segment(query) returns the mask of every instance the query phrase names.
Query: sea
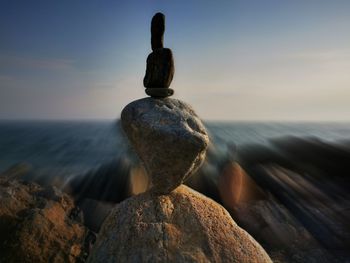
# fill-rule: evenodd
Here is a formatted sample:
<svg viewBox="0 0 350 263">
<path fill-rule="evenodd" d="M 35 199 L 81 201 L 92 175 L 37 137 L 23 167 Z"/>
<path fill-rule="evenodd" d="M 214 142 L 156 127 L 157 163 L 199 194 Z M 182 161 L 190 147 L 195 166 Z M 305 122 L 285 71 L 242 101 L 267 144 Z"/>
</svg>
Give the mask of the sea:
<svg viewBox="0 0 350 263">
<path fill-rule="evenodd" d="M 127 153 L 129 148 L 128 142 L 120 126 L 119 120 L 45 121 L 7 121 L 0 121 L 0 172 L 4 171 L 17 163 L 27 163 L 37 170 L 60 174 L 71 175 L 83 173 L 107 163 L 117 157 Z M 327 142 L 348 143 L 350 139 L 350 122 L 212 122 L 204 122 L 211 137 L 211 147 L 215 148 L 219 154 L 224 152 L 229 144 L 235 144 L 239 149 L 246 145 L 259 144 L 268 144 L 271 139 L 289 136 L 293 136 L 305 138 L 315 138 Z"/>
</svg>

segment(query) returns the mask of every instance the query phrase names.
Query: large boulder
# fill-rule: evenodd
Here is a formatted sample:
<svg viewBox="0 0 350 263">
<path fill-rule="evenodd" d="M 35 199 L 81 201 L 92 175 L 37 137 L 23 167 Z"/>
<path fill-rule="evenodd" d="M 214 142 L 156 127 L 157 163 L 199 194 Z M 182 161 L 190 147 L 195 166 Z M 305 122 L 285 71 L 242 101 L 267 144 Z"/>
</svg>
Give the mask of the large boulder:
<svg viewBox="0 0 350 263">
<path fill-rule="evenodd" d="M 163 99 L 147 98 L 133 101 L 124 108 L 121 114 L 122 126 L 133 147 L 145 166 L 147 172 L 151 179 L 152 187 L 152 191 L 156 193 L 163 194 L 168 193 L 183 183 L 184 180 L 194 173 L 204 160 L 209 139 L 205 129 L 201 121 L 192 108 L 187 104 L 179 100 L 168 98 Z"/>
<path fill-rule="evenodd" d="M 182 185 L 169 194 L 156 196 L 149 192 L 132 197 L 117 205 L 104 222 L 98 238 L 90 256 L 87 262 L 101 262 L 105 263 L 114 262 L 209 262 L 254 262 L 258 263 L 271 262 L 270 258 L 259 244 L 246 232 L 237 226 L 225 209 L 210 199 L 183 185 Z"/>
</svg>

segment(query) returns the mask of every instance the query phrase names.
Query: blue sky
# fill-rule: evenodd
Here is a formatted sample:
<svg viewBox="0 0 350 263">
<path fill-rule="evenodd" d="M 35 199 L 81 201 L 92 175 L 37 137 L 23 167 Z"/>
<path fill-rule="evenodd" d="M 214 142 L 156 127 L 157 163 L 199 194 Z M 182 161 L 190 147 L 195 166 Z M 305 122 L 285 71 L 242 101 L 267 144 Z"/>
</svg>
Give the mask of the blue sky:
<svg viewBox="0 0 350 263">
<path fill-rule="evenodd" d="M 174 97 L 191 103 L 203 119 L 220 120 L 350 120 L 350 0 L 300 0 L 182 1 L 153 0 L 145 1 L 8 1 L 0 0 L 0 118 L 41 119 L 118 118 L 121 110 L 128 102 L 145 96 L 142 80 L 145 72 L 145 62 L 150 50 L 150 21 L 154 13 L 160 11 L 166 15 L 165 45 L 174 51 L 176 72 L 172 85 L 176 93 Z"/>
</svg>

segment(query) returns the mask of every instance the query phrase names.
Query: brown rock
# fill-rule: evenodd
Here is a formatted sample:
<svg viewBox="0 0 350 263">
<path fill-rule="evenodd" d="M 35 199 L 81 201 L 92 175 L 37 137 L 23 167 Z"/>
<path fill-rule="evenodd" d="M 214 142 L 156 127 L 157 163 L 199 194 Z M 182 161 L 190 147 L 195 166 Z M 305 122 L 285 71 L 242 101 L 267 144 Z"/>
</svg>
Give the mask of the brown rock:
<svg viewBox="0 0 350 263">
<path fill-rule="evenodd" d="M 87 262 L 101 262 L 105 263 L 114 262 L 207 262 L 254 262 L 258 263 L 271 262 L 270 258 L 259 244 L 247 233 L 236 224 L 225 209 L 210 199 L 187 187 L 182 185 L 168 195 L 154 196 L 148 192 L 128 199 L 118 205 L 107 218 L 103 225 L 95 246 Z"/>
<path fill-rule="evenodd" d="M 83 214 L 83 219 L 85 227 L 86 226 L 91 230 L 97 233 L 98 233 L 103 222 L 111 210 L 115 205 L 115 203 L 110 203 L 102 201 L 86 198 L 79 202 L 79 207 L 81 210 Z"/>
<path fill-rule="evenodd" d="M 54 188 L 48 189 L 33 183 L 25 183 L 13 178 L 13 176 L 5 177 L 1 176 L 0 182 L 0 262 L 80 262 L 85 258 L 87 251 L 85 245 L 85 237 L 88 231 L 82 224 L 71 217 L 73 210 L 75 209 L 73 200 L 67 195 Z"/>
<path fill-rule="evenodd" d="M 146 88 L 168 88 L 170 85 L 173 78 L 174 72 L 174 64 L 172 52 L 169 48 L 163 48 L 161 49 L 156 49 L 148 56 L 147 61 L 146 73 L 144 78 L 143 83 Z"/>
<path fill-rule="evenodd" d="M 202 123 L 191 107 L 182 101 L 168 98 L 164 99 L 145 98 L 130 103 L 122 111 L 121 116 L 122 126 L 133 147 L 144 165 L 151 180 L 153 192 L 163 194 L 168 193 L 177 187 L 187 178 L 194 173 L 201 164 L 204 159 L 209 139 L 205 129 Z"/>
</svg>

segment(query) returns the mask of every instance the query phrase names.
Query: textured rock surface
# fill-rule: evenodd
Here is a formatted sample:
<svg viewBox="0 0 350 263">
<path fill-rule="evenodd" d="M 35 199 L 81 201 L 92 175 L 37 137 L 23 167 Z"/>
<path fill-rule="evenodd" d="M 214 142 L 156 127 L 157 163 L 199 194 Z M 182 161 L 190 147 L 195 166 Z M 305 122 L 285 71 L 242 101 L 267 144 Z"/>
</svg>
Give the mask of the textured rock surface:
<svg viewBox="0 0 350 263">
<path fill-rule="evenodd" d="M 125 132 L 139 157 L 144 163 L 147 173 L 151 178 L 153 191 L 159 193 L 168 193 L 178 186 L 200 166 L 204 158 L 209 139 L 205 129 L 198 117 L 190 106 L 178 100 L 169 98 L 163 99 L 145 98 L 133 102 L 127 105 L 123 110 L 121 115 L 122 125 Z"/>
<path fill-rule="evenodd" d="M 167 48 L 160 49 L 156 49 L 148 56 L 147 60 L 146 71 L 145 76 L 143 81 L 144 87 L 149 88 L 168 88 L 170 85 L 173 78 L 174 73 L 175 69 L 174 64 L 173 55 L 171 50 Z"/>
<path fill-rule="evenodd" d="M 87 262 L 115 262 L 117 258 L 119 262 L 241 262 L 254 262 L 258 263 L 271 262 L 270 258 L 257 242 L 234 222 L 226 210 L 210 199 L 183 185 L 168 195 L 156 196 L 146 193 L 127 199 L 116 207 L 105 221 L 96 243 Z"/>
<path fill-rule="evenodd" d="M 0 262 L 82 262 L 87 255 L 87 244 L 85 243 L 88 232 L 84 226 L 73 217 L 75 209 L 72 199 L 55 188 L 43 188 L 37 184 L 22 182 L 16 179 L 18 174 L 22 172 L 24 166 L 19 166 L 18 170 L 14 168 L 0 177 Z"/>
</svg>

